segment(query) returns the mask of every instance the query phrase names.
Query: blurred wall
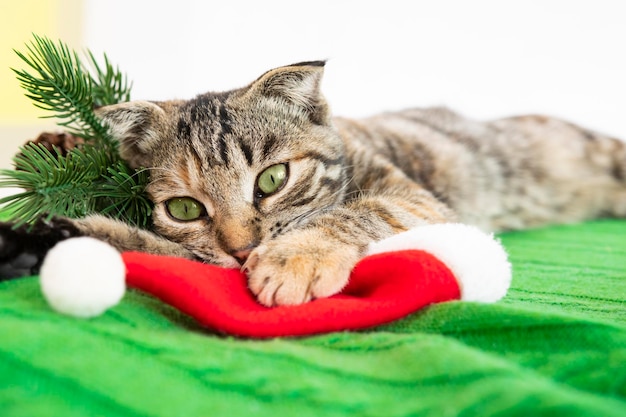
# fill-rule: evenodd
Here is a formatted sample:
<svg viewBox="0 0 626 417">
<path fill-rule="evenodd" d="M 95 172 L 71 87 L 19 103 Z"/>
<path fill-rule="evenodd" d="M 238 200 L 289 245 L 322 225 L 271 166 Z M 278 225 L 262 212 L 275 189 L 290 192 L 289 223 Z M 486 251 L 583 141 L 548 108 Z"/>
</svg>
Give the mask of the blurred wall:
<svg viewBox="0 0 626 417">
<path fill-rule="evenodd" d="M 93 48 L 107 51 L 135 80 L 134 97 L 151 99 L 186 98 L 205 91 L 229 89 L 247 84 L 267 69 L 303 60 L 329 59 L 323 88 L 336 114 L 358 116 L 396 108 L 445 104 L 476 118 L 496 117 L 515 113 L 540 112 L 561 116 L 618 136 L 626 137 L 626 3 L 622 0 L 412 0 L 317 0 L 309 3 L 284 0 L 187 0 L 169 1 L 147 0 L 86 0 L 85 41 Z"/>
<path fill-rule="evenodd" d="M 11 158 L 17 150 L 18 146 L 35 137 L 44 129 L 54 129 L 53 121 L 38 119 L 45 113 L 32 105 L 31 101 L 26 98 L 10 68 L 21 69 L 25 67 L 13 50 L 25 51 L 24 44 L 32 40 L 32 33 L 48 36 L 53 39 L 61 38 L 74 47 L 82 44 L 83 0 L 0 0 L 0 14 L 2 21 L 0 25 L 0 168 L 7 168 L 11 166 Z"/>
</svg>

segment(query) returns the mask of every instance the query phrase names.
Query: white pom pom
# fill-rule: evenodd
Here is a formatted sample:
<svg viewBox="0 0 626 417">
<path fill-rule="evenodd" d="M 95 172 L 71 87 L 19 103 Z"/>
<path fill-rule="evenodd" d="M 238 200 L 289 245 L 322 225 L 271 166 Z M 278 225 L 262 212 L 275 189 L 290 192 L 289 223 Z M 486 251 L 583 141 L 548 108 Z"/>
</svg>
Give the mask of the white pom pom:
<svg viewBox="0 0 626 417">
<path fill-rule="evenodd" d="M 421 226 L 393 236 L 384 240 L 370 244 L 368 254 L 410 249 L 418 249 L 432 254 L 445 264 L 455 276 L 461 290 L 462 300 L 471 301 L 493 302 L 505 297 L 511 282 L 511 268 L 506 251 L 494 237 L 481 231 L 475 227 L 463 224 L 447 223 Z"/>
<path fill-rule="evenodd" d="M 120 253 L 107 243 L 88 237 L 80 237 L 66 240 L 59 243 L 49 251 L 45 258 L 40 271 L 40 282 L 43 295 L 54 310 L 72 316 L 85 318 L 97 316 L 118 303 L 124 295 L 125 289 L 125 265 Z"/>
</svg>

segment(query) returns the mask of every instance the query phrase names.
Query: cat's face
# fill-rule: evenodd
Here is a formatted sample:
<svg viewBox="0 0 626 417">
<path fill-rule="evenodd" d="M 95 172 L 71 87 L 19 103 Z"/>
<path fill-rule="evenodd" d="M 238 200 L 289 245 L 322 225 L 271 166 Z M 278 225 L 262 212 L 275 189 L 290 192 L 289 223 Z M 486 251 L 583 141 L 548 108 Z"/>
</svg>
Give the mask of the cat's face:
<svg viewBox="0 0 626 417">
<path fill-rule="evenodd" d="M 159 103 L 133 102 L 101 109 L 100 114 L 111 129 L 112 134 L 121 141 L 121 155 L 135 167 L 144 166 L 150 168 L 151 177 L 148 192 L 155 204 L 153 219 L 156 231 L 166 237 L 182 244 L 202 259 L 227 267 L 239 267 L 253 248 L 299 224 L 342 200 L 346 181 L 343 160 L 343 144 L 331 125 L 327 107 L 318 90 L 323 67 L 323 63 L 306 63 L 276 69 L 265 74 L 248 87 L 227 93 L 202 95 L 190 101 L 175 101 Z"/>
</svg>

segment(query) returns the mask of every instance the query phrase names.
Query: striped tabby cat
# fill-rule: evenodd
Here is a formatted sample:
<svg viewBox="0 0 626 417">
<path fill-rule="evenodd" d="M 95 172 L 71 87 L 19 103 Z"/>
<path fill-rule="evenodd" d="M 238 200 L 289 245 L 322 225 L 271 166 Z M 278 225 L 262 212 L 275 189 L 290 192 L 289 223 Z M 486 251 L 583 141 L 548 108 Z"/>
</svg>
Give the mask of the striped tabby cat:
<svg viewBox="0 0 626 417">
<path fill-rule="evenodd" d="M 485 122 L 472 121 L 444 108 L 414 109 L 357 120 L 333 118 L 319 89 L 325 62 L 306 62 L 271 70 L 246 87 L 222 93 L 206 93 L 188 101 L 132 102 L 101 108 L 99 113 L 121 145 L 121 155 L 134 167 L 151 167 L 151 179 L 148 192 L 155 205 L 153 234 L 100 216 L 74 220 L 58 218 L 35 226 L 36 239 L 4 226 L 0 236 L 0 259 L 4 259 L 5 274 L 30 273 L 39 265 L 46 250 L 59 240 L 72 236 L 89 235 L 105 240 L 120 250 L 136 250 L 191 258 L 232 268 L 243 268 L 249 276 L 249 286 L 260 302 L 268 306 L 301 303 L 340 292 L 368 243 L 420 225 L 445 222 L 464 222 L 492 231 L 535 227 L 557 222 L 574 222 L 601 216 L 626 216 L 626 144 L 557 119 L 540 116 L 524 116 Z"/>
</svg>

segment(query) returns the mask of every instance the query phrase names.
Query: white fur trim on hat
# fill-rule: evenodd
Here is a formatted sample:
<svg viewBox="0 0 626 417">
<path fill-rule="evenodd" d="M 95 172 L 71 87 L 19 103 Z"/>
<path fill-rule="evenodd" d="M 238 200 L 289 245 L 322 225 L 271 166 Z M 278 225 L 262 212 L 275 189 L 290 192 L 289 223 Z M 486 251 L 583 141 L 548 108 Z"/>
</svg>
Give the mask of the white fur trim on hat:
<svg viewBox="0 0 626 417">
<path fill-rule="evenodd" d="M 461 300 L 470 301 L 493 302 L 503 298 L 506 294 L 511 282 L 511 267 L 505 250 L 493 235 L 485 233 L 473 226 L 453 223 L 420 226 L 378 242 L 371 243 L 368 249 L 367 255 L 378 253 L 411 249 L 422 250 L 431 254 L 440 260 L 450 269 L 457 279 L 461 292 Z"/>
<path fill-rule="evenodd" d="M 71 316 L 87 318 L 99 315 L 119 302 L 124 295 L 126 268 L 120 253 L 107 243 L 88 237 L 80 237 L 61 241 L 47 253 L 40 271 L 40 282 L 43 295 L 54 310 Z"/>
</svg>

